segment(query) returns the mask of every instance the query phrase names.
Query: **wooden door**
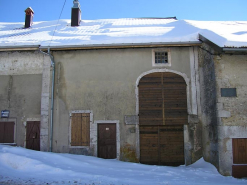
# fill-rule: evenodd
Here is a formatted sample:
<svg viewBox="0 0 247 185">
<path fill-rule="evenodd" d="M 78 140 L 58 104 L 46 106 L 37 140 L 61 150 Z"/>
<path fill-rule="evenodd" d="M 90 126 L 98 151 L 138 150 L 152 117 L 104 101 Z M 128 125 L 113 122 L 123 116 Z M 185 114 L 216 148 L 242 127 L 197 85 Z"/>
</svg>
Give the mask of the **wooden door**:
<svg viewBox="0 0 247 185">
<path fill-rule="evenodd" d="M 185 164 L 184 155 L 184 141 L 183 130 L 183 126 L 177 125 L 175 126 L 159 126 L 159 150 L 160 154 L 159 163 L 160 165 L 173 166 L 177 166 Z"/>
<path fill-rule="evenodd" d="M 165 73 L 154 73 L 144 76 L 139 83 L 139 114 L 140 136 L 140 159 L 141 163 L 148 164 L 170 165 L 175 166 L 184 164 L 184 149 L 183 126 L 184 124 L 188 124 L 187 103 L 186 84 L 182 76 L 169 72 Z"/>
<path fill-rule="evenodd" d="M 179 126 L 175 125 L 177 126 L 140 126 L 140 162 L 144 164 L 160 165 L 173 166 L 177 166 L 185 164 L 184 159 L 184 145 L 183 130 L 183 126 Z"/>
<path fill-rule="evenodd" d="M 237 178 L 247 177 L 247 138 L 234 138 L 232 139 L 233 157 L 232 173 L 232 177 L 233 176 Z"/>
<path fill-rule="evenodd" d="M 26 131 L 26 148 L 34 150 L 38 150 L 39 152 L 40 148 L 40 122 L 38 121 L 29 121 L 27 122 Z"/>
<path fill-rule="evenodd" d="M 116 157 L 116 124 L 98 124 L 98 157 L 106 159 L 115 159 Z"/>
<path fill-rule="evenodd" d="M 158 126 L 140 126 L 140 162 L 144 164 L 148 164 L 155 165 L 159 164 L 159 133 L 158 135 L 159 130 Z"/>
<path fill-rule="evenodd" d="M 15 123 L 13 122 L 0 122 L 0 143 L 14 143 L 14 127 Z"/>
</svg>

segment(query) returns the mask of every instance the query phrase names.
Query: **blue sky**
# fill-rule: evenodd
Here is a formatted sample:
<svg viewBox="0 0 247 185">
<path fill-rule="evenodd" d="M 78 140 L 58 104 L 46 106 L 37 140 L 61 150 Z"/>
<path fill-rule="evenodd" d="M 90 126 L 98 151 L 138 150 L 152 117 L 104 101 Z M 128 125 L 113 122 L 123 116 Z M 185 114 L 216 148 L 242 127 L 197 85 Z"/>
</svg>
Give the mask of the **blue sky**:
<svg viewBox="0 0 247 185">
<path fill-rule="evenodd" d="M 247 0 L 79 0 L 81 5 L 82 19 L 88 20 L 101 19 L 130 18 L 149 17 L 171 17 L 175 16 L 179 19 L 200 20 L 229 21 L 247 21 Z M 24 11 L 27 7 L 31 6 L 35 12 L 34 21 L 41 21 L 56 20 L 58 19 L 65 0 L 0 0 L 0 22 L 24 22 L 25 16 Z M 63 12 L 60 19 L 70 19 L 71 13 L 71 8 L 73 5 L 73 0 L 66 0 Z"/>
</svg>

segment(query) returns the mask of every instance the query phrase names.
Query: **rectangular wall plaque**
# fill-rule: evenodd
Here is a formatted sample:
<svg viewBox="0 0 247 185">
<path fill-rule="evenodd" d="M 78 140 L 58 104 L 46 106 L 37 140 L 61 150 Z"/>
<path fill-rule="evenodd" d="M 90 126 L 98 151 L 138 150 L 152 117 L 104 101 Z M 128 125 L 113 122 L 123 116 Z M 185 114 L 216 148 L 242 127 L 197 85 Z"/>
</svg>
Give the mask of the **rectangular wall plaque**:
<svg viewBox="0 0 247 185">
<path fill-rule="evenodd" d="M 221 88 L 221 97 L 237 97 L 236 88 Z"/>
</svg>

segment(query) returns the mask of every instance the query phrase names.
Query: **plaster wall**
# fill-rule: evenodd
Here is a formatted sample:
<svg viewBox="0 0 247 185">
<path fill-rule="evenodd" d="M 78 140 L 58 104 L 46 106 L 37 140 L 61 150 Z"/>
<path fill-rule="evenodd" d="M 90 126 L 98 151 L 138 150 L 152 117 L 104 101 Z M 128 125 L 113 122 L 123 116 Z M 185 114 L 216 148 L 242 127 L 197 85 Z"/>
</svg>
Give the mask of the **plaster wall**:
<svg viewBox="0 0 247 185">
<path fill-rule="evenodd" d="M 69 125 L 70 121 L 69 112 L 75 110 L 93 110 L 93 120 L 119 120 L 120 134 L 120 150 L 121 152 L 120 159 L 127 161 L 137 161 L 138 157 L 136 154 L 136 136 L 137 132 L 135 123 L 129 124 L 125 124 L 125 116 L 136 116 L 136 81 L 141 74 L 154 69 L 168 69 L 180 72 L 185 75 L 190 79 L 191 75 L 190 57 L 190 51 L 189 47 L 170 47 L 171 55 L 171 66 L 163 67 L 152 67 L 152 49 L 117 49 L 64 51 L 54 51 L 53 54 L 55 58 L 56 67 L 55 88 L 54 126 L 53 152 L 66 152 L 90 155 L 94 152 L 96 146 L 92 146 L 88 149 L 82 148 L 75 149 L 70 147 L 69 138 Z"/>
<path fill-rule="evenodd" d="M 217 104 L 218 108 L 218 115 L 219 123 L 218 127 L 219 143 L 219 170 L 221 174 L 226 175 L 231 175 L 232 173 L 233 156 L 232 155 L 232 138 L 247 138 L 247 114 L 246 116 L 247 108 L 247 102 L 246 98 L 247 94 L 247 72 L 247 59 L 246 55 L 229 55 L 225 54 L 220 56 L 215 56 L 215 66 L 217 78 L 216 77 L 217 87 L 217 92 L 218 100 Z M 221 88 L 236 88 L 237 93 L 237 97 L 221 97 Z"/>
<path fill-rule="evenodd" d="M 0 110 L 5 110 L 5 109 L 10 111 L 10 118 L 0 118 L 0 121 L 15 121 L 15 143 L 19 146 L 25 146 L 25 140 L 26 128 L 25 130 L 26 121 L 31 120 L 40 120 L 41 93 L 42 81 L 43 55 L 39 54 L 39 52 L 0 52 Z"/>
</svg>

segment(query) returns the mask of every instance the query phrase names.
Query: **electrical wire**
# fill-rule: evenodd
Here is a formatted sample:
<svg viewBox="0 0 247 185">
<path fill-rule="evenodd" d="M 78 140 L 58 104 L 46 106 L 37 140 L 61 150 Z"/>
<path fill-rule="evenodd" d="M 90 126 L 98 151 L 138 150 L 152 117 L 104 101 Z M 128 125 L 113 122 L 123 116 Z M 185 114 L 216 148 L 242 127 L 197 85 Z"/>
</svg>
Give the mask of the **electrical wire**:
<svg viewBox="0 0 247 185">
<path fill-rule="evenodd" d="M 66 3 L 66 0 L 65 0 L 61 11 L 59 17 L 59 18 L 56 25 L 55 29 L 54 29 L 52 37 L 50 41 L 49 46 L 50 48 L 51 41 L 52 41 L 56 30 L 58 25 L 58 23 L 60 20 L 64 7 Z"/>
</svg>

